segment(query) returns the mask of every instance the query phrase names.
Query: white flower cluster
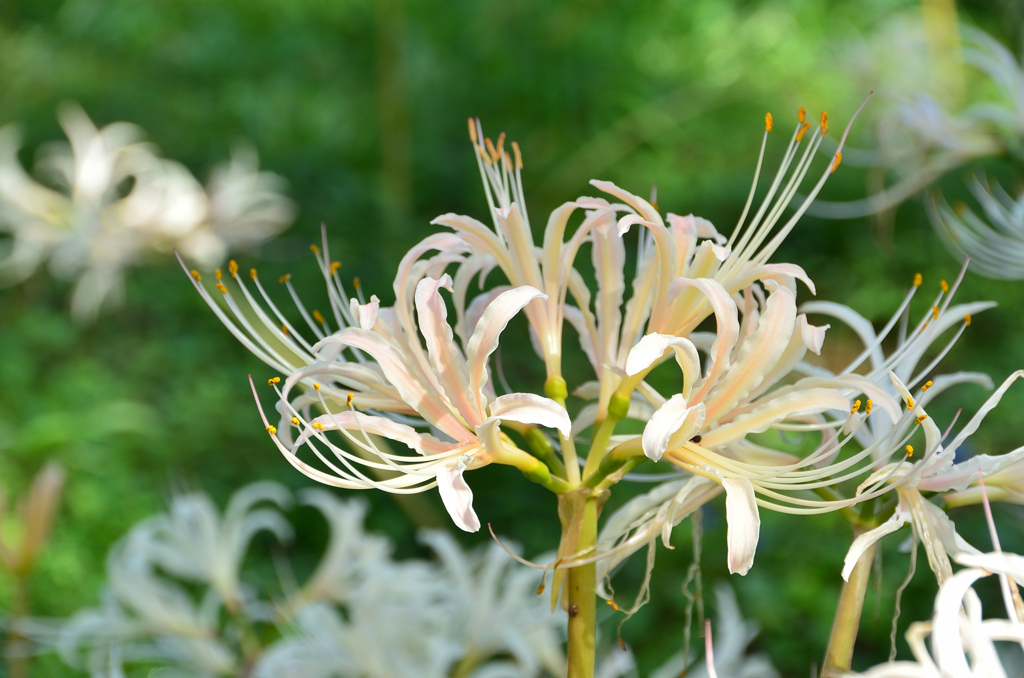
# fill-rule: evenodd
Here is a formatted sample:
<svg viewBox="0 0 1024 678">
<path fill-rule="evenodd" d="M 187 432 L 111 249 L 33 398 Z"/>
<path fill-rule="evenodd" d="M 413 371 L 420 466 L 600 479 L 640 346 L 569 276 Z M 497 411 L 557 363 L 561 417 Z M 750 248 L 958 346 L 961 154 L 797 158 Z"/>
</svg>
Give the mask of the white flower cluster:
<svg viewBox="0 0 1024 678">
<path fill-rule="evenodd" d="M 0 262 L 0 281 L 10 283 L 24 280 L 46 261 L 55 276 L 76 281 L 71 308 L 77 319 L 93 319 L 104 303 L 117 303 L 123 294 L 124 270 L 141 262 L 147 255 L 177 250 L 212 267 L 222 261 L 230 250 L 254 246 L 284 230 L 294 218 L 295 207 L 284 194 L 284 181 L 276 175 L 259 171 L 255 151 L 239 147 L 229 163 L 216 167 L 205 189 L 182 164 L 159 157 L 154 146 L 142 141 L 143 132 L 133 124 L 115 123 L 98 130 L 82 110 L 70 104 L 59 111 L 59 118 L 69 143 L 52 143 L 41 150 L 35 170 L 47 186 L 27 175 L 18 158 L 19 134 L 11 125 L 0 129 L 0 232 L 10 234 L 9 251 Z"/>
<path fill-rule="evenodd" d="M 29 624 L 29 635 L 56 645 L 63 659 L 98 678 L 122 676 L 133 667 L 161 667 L 160 675 L 195 678 L 246 675 L 261 678 L 355 676 L 377 677 L 424 676 L 528 677 L 564 675 L 564 619 L 551 614 L 545 600 L 536 595 L 537 574 L 512 562 L 497 545 L 467 553 L 445 532 L 424 532 L 422 539 L 436 555 L 436 560 L 392 560 L 389 542 L 362 529 L 366 506 L 358 501 L 339 501 L 327 490 L 311 489 L 298 493 L 300 502 L 320 510 L 330 526 L 330 542 L 317 568 L 303 585 L 284 586 L 286 594 L 268 595 L 244 579 L 242 566 L 253 536 L 266 531 L 282 542 L 291 538 L 292 528 L 281 511 L 292 504 L 292 493 L 275 483 L 261 481 L 236 492 L 222 515 L 207 495 L 197 492 L 174 497 L 168 512 L 140 522 L 109 552 L 106 590 L 100 607 L 79 611 L 67 623 Z"/>
</svg>

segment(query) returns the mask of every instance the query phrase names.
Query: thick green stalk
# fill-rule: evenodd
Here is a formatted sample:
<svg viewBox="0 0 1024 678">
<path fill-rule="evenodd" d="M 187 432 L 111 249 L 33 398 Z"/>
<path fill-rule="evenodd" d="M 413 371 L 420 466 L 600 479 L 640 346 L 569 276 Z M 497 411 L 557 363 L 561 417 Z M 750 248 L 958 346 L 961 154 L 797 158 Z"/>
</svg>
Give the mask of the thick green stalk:
<svg viewBox="0 0 1024 678">
<path fill-rule="evenodd" d="M 595 663 L 596 605 L 596 565 L 591 563 L 569 569 L 568 577 L 568 678 L 593 678 Z M 597 535 L 598 501 L 597 497 L 591 496 L 586 499 L 581 530 L 577 547 L 577 552 L 585 552 L 595 546 Z"/>
<path fill-rule="evenodd" d="M 850 670 L 855 643 L 860 623 L 868 583 L 875 552 L 874 543 L 862 555 L 842 589 L 823 666 L 822 677 L 839 676 Z M 869 528 L 855 528 L 855 537 Z"/>
</svg>

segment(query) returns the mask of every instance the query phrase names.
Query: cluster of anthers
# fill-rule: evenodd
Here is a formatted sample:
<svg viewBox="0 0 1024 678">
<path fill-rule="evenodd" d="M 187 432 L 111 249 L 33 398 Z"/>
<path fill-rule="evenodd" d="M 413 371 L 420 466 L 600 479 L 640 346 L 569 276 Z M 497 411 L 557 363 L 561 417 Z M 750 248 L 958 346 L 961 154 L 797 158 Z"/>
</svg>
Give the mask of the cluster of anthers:
<svg viewBox="0 0 1024 678">
<path fill-rule="evenodd" d="M 357 278 L 350 295 L 326 244 L 311 247 L 327 286 L 330 319 L 303 304 L 287 276 L 281 278 L 302 320 L 300 329 L 274 304 L 253 268 L 248 283 L 231 262 L 228 280 L 216 272 L 218 295 L 211 294 L 192 270 L 196 290 L 239 341 L 285 379 L 272 378 L 280 420 L 273 425 L 260 410 L 272 439 L 290 464 L 320 483 L 351 489 L 377 488 L 398 494 L 437 488 L 456 525 L 468 531 L 480 528 L 464 472 L 492 463 L 510 465 L 557 494 L 604 493 L 644 461 L 672 464 L 678 472 L 647 474 L 659 487 L 610 521 L 596 544 L 584 547 L 564 534 L 557 568 L 622 557 L 670 531 L 686 515 L 722 491 L 726 492 L 730 571 L 744 573 L 751 567 L 759 531 L 759 507 L 798 515 L 850 510 L 858 503 L 889 498 L 942 456 L 941 440 L 921 407 L 932 395 L 955 383 L 982 380 L 976 375 L 929 376 L 984 304 L 949 305 L 964 273 L 941 291 L 912 331 L 907 327 L 911 303 L 921 284 L 920 274 L 882 332 L 849 308 L 821 301 L 797 306 L 797 280 L 814 293 L 814 283 L 797 264 L 768 262 L 840 163 L 849 125 L 819 177 L 786 218 L 828 130 L 828 115 L 822 112 L 816 134 L 802 108 L 779 167 L 758 207 L 752 210 L 773 118 L 768 113 L 752 186 L 736 227 L 727 239 L 705 218 L 660 213 L 656 204 L 604 180 L 591 182 L 605 197 L 580 197 L 553 210 L 537 246 L 525 207 L 519 145 L 485 138 L 478 120 L 469 120 L 469 131 L 492 223 L 445 213 L 431 223 L 446 227 L 415 244 L 397 266 L 391 307 L 364 295 Z M 545 365 L 544 395 L 514 390 L 500 369 L 499 338 L 520 310 L 526 316 L 533 347 Z M 819 354 L 827 327 L 808 322 L 817 313 L 845 321 L 865 343 L 864 352 L 836 374 L 804 361 L 807 351 Z M 572 400 L 562 371 L 563 331 L 567 324 L 576 332 L 595 377 L 578 383 Z M 627 232 L 639 226 L 632 281 L 626 288 Z M 933 360 L 917 368 L 929 347 L 954 326 L 957 330 Z M 589 244 L 593 275 L 581 273 L 576 257 Z M 885 357 L 882 344 L 898 325 L 895 350 Z M 641 423 L 642 434 L 616 428 L 625 419 Z M 924 428 L 924 453 L 915 455 L 913 444 Z M 492 355 L 497 359 L 498 385 L 492 377 Z M 917 403 L 909 392 L 923 384 Z"/>
</svg>

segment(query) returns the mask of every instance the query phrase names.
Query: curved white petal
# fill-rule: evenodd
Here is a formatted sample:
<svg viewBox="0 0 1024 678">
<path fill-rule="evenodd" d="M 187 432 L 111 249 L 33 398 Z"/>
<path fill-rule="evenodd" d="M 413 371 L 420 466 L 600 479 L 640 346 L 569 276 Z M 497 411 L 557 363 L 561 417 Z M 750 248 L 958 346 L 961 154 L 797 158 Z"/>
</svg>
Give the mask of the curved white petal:
<svg viewBox="0 0 1024 678">
<path fill-rule="evenodd" d="M 529 286 L 520 286 L 502 293 L 487 306 L 475 328 L 467 346 L 467 356 L 470 373 L 470 387 L 474 395 L 483 403 L 482 390 L 486 382 L 488 358 L 497 349 L 499 336 L 511 319 L 530 302 L 538 298 L 548 298 L 540 290 Z"/>
<path fill-rule="evenodd" d="M 752 484 L 746 478 L 724 478 L 721 483 L 726 492 L 727 541 L 728 545 L 728 566 L 730 573 L 746 574 L 752 566 L 759 537 L 760 519 Z"/>
<path fill-rule="evenodd" d="M 702 447 L 714 448 L 740 440 L 750 433 L 758 433 L 766 431 L 773 423 L 787 418 L 833 410 L 846 411 L 849 406 L 849 400 L 836 389 L 815 388 L 795 392 L 773 398 L 760 405 L 749 412 L 736 417 L 733 421 L 713 429 L 703 436 Z"/>
<path fill-rule="evenodd" d="M 391 420 L 385 417 L 372 416 L 352 410 L 338 413 L 321 415 L 312 420 L 295 441 L 297 445 L 304 443 L 306 439 L 315 434 L 311 424 L 317 424 L 325 430 L 343 429 L 351 431 L 364 431 L 369 434 L 378 435 L 403 444 L 420 454 L 440 450 L 444 445 L 431 436 L 417 432 L 414 428 Z"/>
<path fill-rule="evenodd" d="M 376 322 L 380 305 L 380 300 L 376 295 L 372 295 L 369 303 L 363 304 L 359 304 L 357 299 L 354 298 L 350 300 L 350 306 L 352 313 L 358 320 L 361 329 L 368 330 L 372 329 Z"/>
<path fill-rule="evenodd" d="M 685 424 L 690 423 L 689 429 L 694 429 L 687 438 L 695 434 L 703 423 L 704 406 L 701 402 L 692 407 L 688 406 L 684 396 L 677 394 L 671 398 L 652 415 L 644 430 L 642 437 L 642 448 L 646 456 L 655 461 L 659 461 L 667 449 L 672 438 Z"/>
<path fill-rule="evenodd" d="M 823 344 L 826 332 L 830 327 L 830 325 L 818 326 L 811 325 L 807 320 L 806 315 L 802 314 L 798 317 L 799 321 L 799 329 L 805 346 L 814 354 L 819 355 Z"/>
<path fill-rule="evenodd" d="M 669 293 L 669 298 L 673 298 L 686 287 L 693 287 L 706 297 L 716 317 L 717 329 L 714 342 L 710 350 L 710 360 L 705 372 L 706 377 L 694 399 L 702 400 L 707 393 L 717 382 L 722 373 L 729 367 L 731 354 L 738 340 L 739 332 L 738 310 L 735 303 L 724 287 L 713 279 L 698 279 L 678 278 L 672 282 Z"/>
<path fill-rule="evenodd" d="M 867 549 L 884 537 L 900 529 L 907 521 L 907 517 L 900 506 L 896 511 L 893 516 L 879 526 L 860 535 L 854 540 L 844 560 L 844 567 L 842 571 L 843 580 L 847 581 L 855 566 Z"/>
<path fill-rule="evenodd" d="M 514 393 L 501 396 L 492 401 L 489 407 L 489 412 L 491 417 L 528 424 L 534 424 L 559 430 L 564 440 L 570 435 L 572 423 L 566 409 L 552 399 L 528 393 Z"/>
<path fill-rule="evenodd" d="M 628 376 L 634 376 L 646 370 L 656 363 L 664 355 L 665 351 L 671 348 L 675 351 L 677 361 L 683 373 L 684 378 L 683 395 L 688 395 L 693 386 L 700 377 L 700 364 L 697 349 L 689 339 L 662 334 L 648 334 L 640 339 L 628 354 L 625 365 L 625 371 Z"/>
<path fill-rule="evenodd" d="M 437 474 L 437 484 L 440 495 L 446 509 L 457 526 L 461 529 L 468 532 L 477 532 L 480 528 L 480 522 L 473 508 L 473 493 L 463 477 L 466 466 L 464 462 L 460 461 L 455 464 L 444 468 Z"/>
</svg>

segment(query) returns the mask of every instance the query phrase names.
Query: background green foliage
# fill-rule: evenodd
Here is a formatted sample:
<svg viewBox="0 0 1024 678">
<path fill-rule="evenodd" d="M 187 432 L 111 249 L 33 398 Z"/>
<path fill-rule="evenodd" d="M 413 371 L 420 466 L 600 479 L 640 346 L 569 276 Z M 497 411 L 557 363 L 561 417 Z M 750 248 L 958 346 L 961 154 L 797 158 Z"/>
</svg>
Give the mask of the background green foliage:
<svg viewBox="0 0 1024 678">
<path fill-rule="evenodd" d="M 465 130 L 465 117 L 478 114 L 490 135 L 504 130 L 524 148 L 526 191 L 536 225 L 559 203 L 589 192 L 588 178 L 610 179 L 642 195 L 656 182 L 663 210 L 706 216 L 727 233 L 745 200 L 766 109 L 786 136 L 797 107 L 830 111 L 833 129 L 842 128 L 871 85 L 852 78 L 841 47 L 884 26 L 896 11 L 917 9 L 911 1 L 827 2 L 812 0 L 645 2 L 409 2 L 386 0 L 7 0 L 0 4 L 0 123 L 20 123 L 26 139 L 25 164 L 40 143 L 62 137 L 53 112 L 61 101 L 77 100 L 99 125 L 124 119 L 141 125 L 167 156 L 183 162 L 201 178 L 241 138 L 254 142 L 264 167 L 285 176 L 302 213 L 291 230 L 239 262 L 260 267 L 266 281 L 289 271 L 310 300 L 323 298 L 307 247 L 326 222 L 333 252 L 349 273 L 389 303 L 391 276 L 401 252 L 432 230 L 429 219 L 448 211 L 484 216 L 486 210 Z M 67 315 L 67 288 L 42 271 L 22 286 L 0 292 L 0 480 L 17 495 L 47 459 L 59 459 L 71 472 L 59 525 L 34 582 L 35 613 L 60 616 L 97 600 L 106 548 L 135 521 L 161 508 L 175 489 L 202 487 L 222 502 L 233 488 L 260 478 L 306 484 L 270 446 L 252 404 L 244 375 L 273 376 L 221 328 L 172 261 L 164 258 L 130 275 L 126 304 L 91 327 L 74 327 Z M 840 582 L 838 574 L 850 535 L 842 519 L 766 515 L 756 565 L 746 578 L 731 577 L 744 610 L 764 627 L 759 643 L 785 675 L 803 675 L 823 651 Z M 817 283 L 820 297 L 845 302 L 878 321 L 895 309 L 915 271 L 923 271 L 928 285 L 954 276 L 958 267 L 931 232 L 918 199 L 899 208 L 891 233 L 882 221 L 824 222 L 806 218 L 775 260 L 799 262 Z M 983 369 L 997 381 L 1024 363 L 1019 341 L 1024 285 L 968 276 L 961 299 L 996 298 L 1002 306 L 979 317 L 946 362 L 948 370 Z M 471 475 L 481 518 L 537 555 L 557 543 L 553 497 L 506 468 L 491 467 Z M 674 551 L 659 550 L 652 603 L 621 629 L 645 672 L 676 650 L 683 636 L 683 577 L 692 556 L 687 526 L 677 532 Z M 883 561 L 884 585 L 877 603 L 869 603 L 858 666 L 885 659 L 894 590 L 906 572 L 907 558 L 888 540 Z M 961 18 L 981 26 L 1012 47 L 1021 45 L 1021 8 L 1007 1 L 962 3 Z M 977 452 L 1003 452 L 1019 441 L 1020 392 L 1013 392 L 972 442 Z M 401 555 L 416 555 L 415 525 L 389 496 L 370 492 L 370 525 L 397 538 Z M 704 579 L 725 578 L 724 513 L 718 503 L 704 513 Z M 905 597 L 903 624 L 929 616 L 935 581 L 924 566 Z M 827 199 L 859 198 L 866 192 L 863 173 L 845 166 L 825 190 Z M 542 375 L 525 354 L 505 351 L 505 366 L 525 386 L 540 391 Z M 998 507 L 1005 548 L 1024 548 L 1018 507 Z M 322 547 L 323 528 L 314 524 L 297 535 L 297 570 Z M 953 516 L 979 548 L 989 546 L 978 510 L 965 509 Z M 642 577 L 642 555 L 617 578 L 621 600 L 630 600 Z M 972 412 L 985 394 L 969 387 L 941 413 Z M 986 168 L 1003 179 L 1021 177 L 999 158 Z M 853 143 L 870 146 L 870 105 Z M 852 347 L 852 335 L 834 327 L 828 341 Z M 966 194 L 958 174 L 945 182 L 951 195 Z M 67 675 L 56 663 L 44 663 L 39 675 Z M 784 142 L 776 137 L 768 153 L 777 160 Z M 423 499 L 441 515 L 438 497 L 430 492 Z M 604 639 L 616 633 L 609 607 Z M 252 555 L 269 561 L 269 543 Z M 489 538 L 461 535 L 467 544 Z M 0 602 L 10 590 L 0 581 Z"/>
</svg>

